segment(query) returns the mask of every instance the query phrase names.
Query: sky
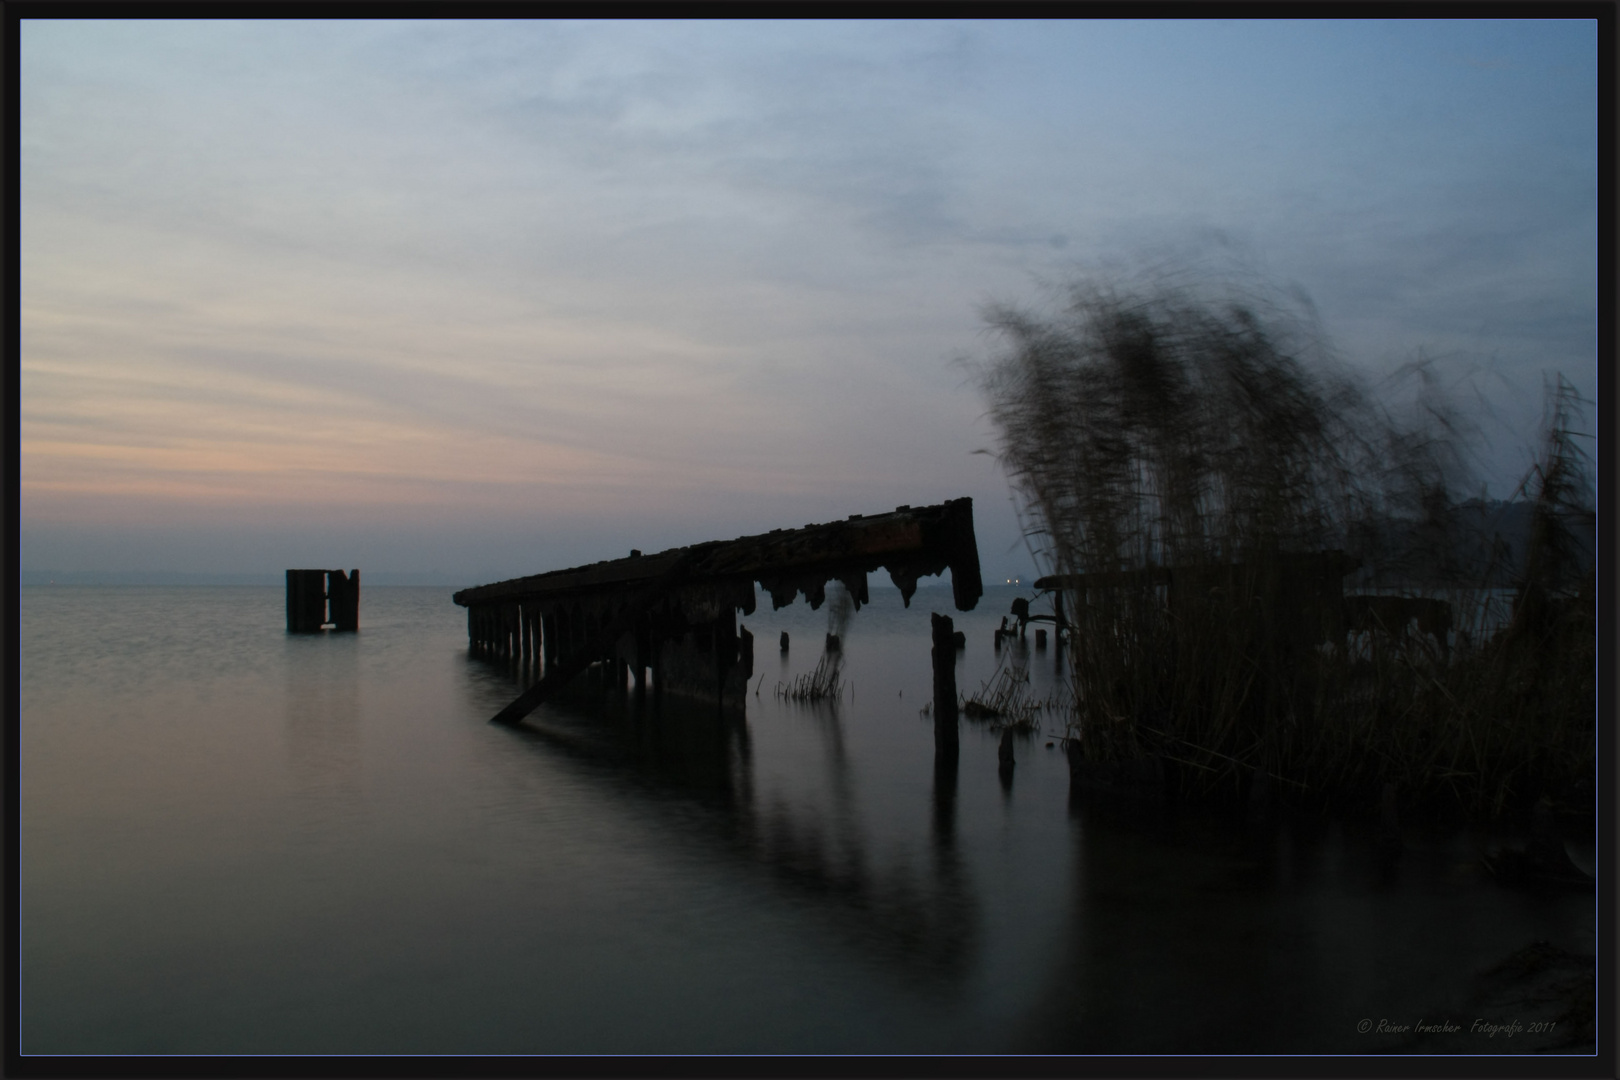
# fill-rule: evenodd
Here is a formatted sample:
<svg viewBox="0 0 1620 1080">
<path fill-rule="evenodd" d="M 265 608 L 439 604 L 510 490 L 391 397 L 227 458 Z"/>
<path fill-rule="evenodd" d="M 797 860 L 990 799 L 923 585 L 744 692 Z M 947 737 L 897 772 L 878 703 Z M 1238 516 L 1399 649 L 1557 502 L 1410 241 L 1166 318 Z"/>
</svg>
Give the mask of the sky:
<svg viewBox="0 0 1620 1080">
<path fill-rule="evenodd" d="M 996 349 L 983 318 L 988 304 L 1050 305 L 1065 281 L 1211 258 L 1308 297 L 1337 356 L 1375 381 L 1422 357 L 1479 421 L 1478 484 L 1505 497 L 1531 461 L 1548 375 L 1559 372 L 1590 399 L 1597 391 L 1597 25 L 1590 21 L 342 22 L 23 20 L 20 27 L 20 567 L 35 571 L 262 573 L 302 566 L 351 567 L 472 584 L 674 546 L 972 496 L 986 580 L 1035 570 L 1024 541 L 974 372 Z"/>
</svg>

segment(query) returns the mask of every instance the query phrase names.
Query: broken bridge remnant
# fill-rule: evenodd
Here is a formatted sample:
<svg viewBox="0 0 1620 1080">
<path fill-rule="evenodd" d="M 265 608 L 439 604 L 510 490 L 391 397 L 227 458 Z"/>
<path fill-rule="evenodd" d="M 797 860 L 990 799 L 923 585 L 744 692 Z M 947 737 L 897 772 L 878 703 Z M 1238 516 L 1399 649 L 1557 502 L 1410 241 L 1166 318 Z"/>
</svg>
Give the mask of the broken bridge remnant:
<svg viewBox="0 0 1620 1080">
<path fill-rule="evenodd" d="M 291 633 L 319 632 L 328 622 L 338 631 L 358 630 L 359 570 L 354 568 L 347 576 L 342 570 L 288 569 L 286 573 L 286 597 L 287 631 Z"/>
<path fill-rule="evenodd" d="M 1025 601 L 1014 601 L 1014 613 L 1020 624 L 1051 620 L 1061 635 L 1073 630 L 1072 617 L 1065 617 L 1065 594 L 1074 620 L 1079 618 L 1086 607 L 1102 600 L 1105 593 L 1155 595 L 1186 616 L 1234 603 L 1264 603 L 1267 613 L 1266 624 L 1276 640 L 1285 645 L 1310 647 L 1327 640 L 1344 645 L 1345 617 L 1343 578 L 1361 565 L 1359 560 L 1339 550 L 1282 554 L 1258 561 L 1147 567 L 1133 570 L 1044 576 L 1034 583 L 1035 590 L 1054 592 L 1054 616 L 1030 616 Z"/>
<path fill-rule="evenodd" d="M 893 512 L 701 544 L 545 573 L 462 590 L 452 600 L 467 609 L 471 648 L 540 665 L 542 677 L 493 719 L 515 724 L 573 677 L 595 665 L 610 665 L 622 686 L 627 670 L 640 693 L 647 689 L 649 667 L 653 693 L 669 692 L 719 703 L 740 702 L 752 673 L 753 637 L 737 625 L 736 614 L 755 610 L 755 581 L 771 596 L 773 610 L 788 605 L 802 592 L 815 610 L 824 602 L 828 581 L 844 584 L 857 609 L 868 600 L 867 573 L 887 568 L 907 607 L 921 577 L 950 571 L 956 609 L 972 610 L 983 592 L 969 497 L 927 507 L 900 506 Z"/>
</svg>

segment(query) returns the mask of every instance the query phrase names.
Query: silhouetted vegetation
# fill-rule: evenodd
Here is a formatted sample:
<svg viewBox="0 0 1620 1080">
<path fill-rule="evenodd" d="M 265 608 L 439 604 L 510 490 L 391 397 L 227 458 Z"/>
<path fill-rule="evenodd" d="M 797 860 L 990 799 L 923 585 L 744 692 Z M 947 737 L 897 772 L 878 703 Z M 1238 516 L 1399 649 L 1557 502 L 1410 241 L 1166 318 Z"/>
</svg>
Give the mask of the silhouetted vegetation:
<svg viewBox="0 0 1620 1080">
<path fill-rule="evenodd" d="M 1452 496 L 1466 480 L 1467 425 L 1421 365 L 1408 370 L 1420 383 L 1416 406 L 1402 417 L 1332 358 L 1303 306 L 1217 284 L 1194 287 L 1155 282 L 1131 287 L 1078 285 L 1053 317 L 997 306 L 986 317 L 1004 347 L 980 372 L 1005 467 L 1024 512 L 1026 534 L 1047 575 L 1062 575 L 1075 706 L 1071 734 L 1092 760 L 1162 757 L 1183 793 L 1239 792 L 1260 774 L 1283 780 L 1278 790 L 1370 804 L 1392 782 L 1403 800 L 1493 815 L 1549 794 L 1566 809 L 1590 809 L 1592 792 L 1595 636 L 1593 574 L 1581 575 L 1580 525 L 1592 517 L 1587 462 L 1575 440 L 1581 400 L 1563 380 L 1549 387 L 1546 447 L 1522 489 L 1534 508 L 1527 549 L 1513 554 L 1499 537 L 1467 535 L 1483 518 Z M 1486 586 L 1501 583 L 1512 566 L 1512 615 Z M 1340 589 L 1382 594 L 1346 606 Z"/>
<path fill-rule="evenodd" d="M 800 702 L 838 701 L 845 685 L 842 678 L 842 639 L 847 635 L 849 623 L 855 611 L 854 599 L 841 582 L 832 582 L 827 585 L 828 613 L 828 627 L 826 645 L 815 669 L 777 687 L 777 696 Z"/>
<path fill-rule="evenodd" d="M 1026 730 L 1038 730 L 1041 711 L 1051 703 L 1038 701 L 1031 697 L 1031 683 L 1027 665 L 1009 661 L 1004 656 L 991 679 L 983 683 L 979 691 L 963 696 L 961 714 L 973 720 L 989 720 L 1001 725 Z M 1008 656 L 1014 651 L 1009 649 Z"/>
</svg>

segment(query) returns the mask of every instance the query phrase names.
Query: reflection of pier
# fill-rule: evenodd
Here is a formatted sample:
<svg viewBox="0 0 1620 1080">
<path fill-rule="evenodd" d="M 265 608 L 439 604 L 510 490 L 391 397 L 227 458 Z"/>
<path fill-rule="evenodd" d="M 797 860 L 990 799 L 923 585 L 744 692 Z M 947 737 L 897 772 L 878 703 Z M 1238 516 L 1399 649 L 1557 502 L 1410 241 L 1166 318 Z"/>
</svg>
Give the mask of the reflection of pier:
<svg viewBox="0 0 1620 1080">
<path fill-rule="evenodd" d="M 957 609 L 971 610 L 982 593 L 970 498 L 927 507 L 901 507 L 890 513 L 691 546 L 644 556 L 634 551 L 629 557 L 462 590 L 453 599 L 468 610 L 468 638 L 475 649 L 541 664 L 543 677 L 494 719 L 515 723 L 588 667 L 605 666 L 618 686 L 629 676 L 638 691 L 651 688 L 715 702 L 739 702 L 752 673 L 752 636 L 736 627 L 736 612 L 753 613 L 756 580 L 780 609 L 802 591 L 814 609 L 822 603 L 828 581 L 841 580 L 858 606 L 867 599 L 867 573 L 886 567 L 908 605 L 920 577 L 950 570 Z"/>
<path fill-rule="evenodd" d="M 581 680 L 552 702 L 544 722 L 514 727 L 514 735 L 588 766 L 583 773 L 646 805 L 661 821 L 670 819 L 671 799 L 687 808 L 680 816 L 683 840 L 697 840 L 717 862 L 757 872 L 796 909 L 812 914 L 834 937 L 862 955 L 903 974 L 926 980 L 964 976 L 982 935 L 981 916 L 955 852 L 954 817 L 955 769 L 936 781 L 932 851 L 920 848 L 917 861 L 876 858 L 861 830 L 840 826 L 851 814 L 825 812 L 779 792 L 755 792 L 748 727 L 736 713 L 718 714 L 701 702 L 672 698 L 653 710 L 622 687 L 605 693 Z M 808 720 L 813 713 L 830 743 L 833 805 L 847 812 L 852 795 L 836 745 L 838 720 L 830 702 L 787 709 Z"/>
</svg>

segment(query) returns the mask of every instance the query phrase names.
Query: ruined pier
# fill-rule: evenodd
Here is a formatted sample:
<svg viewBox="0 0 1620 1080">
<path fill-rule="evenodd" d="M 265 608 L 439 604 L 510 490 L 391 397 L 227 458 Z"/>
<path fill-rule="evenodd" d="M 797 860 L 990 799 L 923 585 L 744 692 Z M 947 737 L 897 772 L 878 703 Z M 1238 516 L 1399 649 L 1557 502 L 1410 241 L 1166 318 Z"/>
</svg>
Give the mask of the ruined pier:
<svg viewBox="0 0 1620 1080">
<path fill-rule="evenodd" d="M 964 498 L 926 507 L 902 506 L 891 512 L 672 549 L 646 556 L 634 550 L 628 557 L 475 587 L 454 593 L 454 602 L 467 609 L 469 644 L 477 650 L 538 665 L 542 677 L 494 719 L 513 724 L 586 669 L 601 666 L 622 686 L 628 676 L 637 692 L 673 693 L 719 703 L 740 703 L 753 671 L 753 636 L 738 627 L 737 614 L 754 612 L 756 581 L 778 610 L 803 594 L 815 610 L 824 600 L 828 582 L 843 583 L 857 607 L 868 601 L 867 574 L 886 568 L 908 607 L 919 578 L 950 571 L 957 610 L 971 610 L 983 594 L 970 499 Z"/>
</svg>

